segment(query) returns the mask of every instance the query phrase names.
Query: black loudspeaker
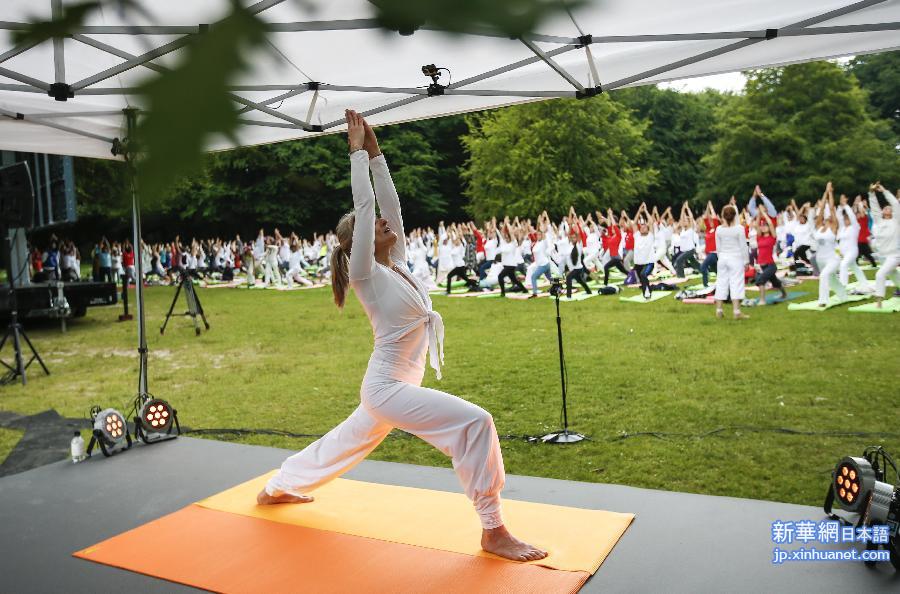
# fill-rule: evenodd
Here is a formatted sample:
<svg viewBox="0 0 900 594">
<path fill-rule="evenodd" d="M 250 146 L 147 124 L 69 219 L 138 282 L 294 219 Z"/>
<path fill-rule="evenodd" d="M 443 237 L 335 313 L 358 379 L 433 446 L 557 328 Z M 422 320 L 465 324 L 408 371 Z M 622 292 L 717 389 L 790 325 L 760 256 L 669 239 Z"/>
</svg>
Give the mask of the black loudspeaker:
<svg viewBox="0 0 900 594">
<path fill-rule="evenodd" d="M 0 228 L 13 228 L 17 227 L 30 228 L 33 223 L 34 197 L 29 168 L 26 162 L 22 162 L 0 168 Z"/>
</svg>

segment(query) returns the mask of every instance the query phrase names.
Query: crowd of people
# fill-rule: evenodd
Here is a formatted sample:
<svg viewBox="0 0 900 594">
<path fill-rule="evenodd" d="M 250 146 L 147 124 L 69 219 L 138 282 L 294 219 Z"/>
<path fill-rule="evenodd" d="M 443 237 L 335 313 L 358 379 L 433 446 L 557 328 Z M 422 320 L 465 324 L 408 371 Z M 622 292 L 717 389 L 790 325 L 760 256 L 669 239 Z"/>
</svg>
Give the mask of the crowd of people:
<svg viewBox="0 0 900 594">
<path fill-rule="evenodd" d="M 649 300 L 655 288 L 686 278 L 688 268 L 715 297 L 718 317 L 723 315 L 723 303 L 732 302 L 734 317 L 747 317 L 740 309 L 748 283 L 759 287 L 759 305 L 766 305 L 766 290 L 775 290 L 786 298 L 783 276 L 818 276 L 818 304 L 824 308 L 833 296 L 842 301 L 849 292 L 873 294 L 879 304 L 884 300 L 888 278 L 900 287 L 900 220 L 893 216 L 898 200 L 879 183 L 872 184 L 868 198 L 836 196 L 830 182 L 819 200 L 798 205 L 794 199 L 780 212 L 758 185 L 742 207 L 734 197 L 718 211 L 711 202 L 696 214 L 686 201 L 679 210 L 650 208 L 643 202 L 635 211 L 576 213 L 574 208 L 556 222 L 545 211 L 534 220 L 515 217 L 485 220 L 480 226 L 473 221 L 413 229 L 405 238 L 407 259 L 411 272 L 428 290 L 449 292 L 460 283 L 472 292 L 526 293 L 535 298 L 554 277 L 564 283 L 565 296 L 571 299 L 573 291 L 615 293 L 622 284 L 640 286 L 642 295 Z M 182 272 L 200 280 L 258 286 L 316 286 L 330 282 L 331 255 L 338 242 L 334 231 L 306 238 L 261 230 L 254 239 L 212 239 L 143 244 L 141 252 L 144 282 L 177 283 Z M 111 242 L 104 238 L 91 249 L 92 280 L 117 282 L 135 278 L 135 254 L 131 241 Z M 34 277 L 72 281 L 81 278 L 81 254 L 73 242 L 52 239 L 46 251 L 34 250 L 31 263 Z M 878 268 L 873 284 L 864 275 L 859 262 Z M 610 275 L 617 272 L 621 282 L 610 285 Z"/>
</svg>

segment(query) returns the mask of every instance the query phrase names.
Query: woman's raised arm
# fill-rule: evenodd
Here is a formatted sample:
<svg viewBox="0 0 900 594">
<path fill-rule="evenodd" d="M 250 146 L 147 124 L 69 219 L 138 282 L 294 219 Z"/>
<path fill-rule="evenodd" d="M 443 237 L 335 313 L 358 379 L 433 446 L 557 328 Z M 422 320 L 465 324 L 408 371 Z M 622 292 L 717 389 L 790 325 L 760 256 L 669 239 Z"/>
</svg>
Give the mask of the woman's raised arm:
<svg viewBox="0 0 900 594">
<path fill-rule="evenodd" d="M 369 177 L 369 157 L 366 151 L 362 150 L 365 132 L 362 117 L 349 110 L 347 114 L 348 128 L 348 138 L 350 146 L 351 178 L 351 186 L 355 215 L 353 235 L 353 244 L 350 256 L 349 275 L 350 281 L 369 279 L 375 266 L 374 251 L 375 211 L 375 197 Z"/>
</svg>

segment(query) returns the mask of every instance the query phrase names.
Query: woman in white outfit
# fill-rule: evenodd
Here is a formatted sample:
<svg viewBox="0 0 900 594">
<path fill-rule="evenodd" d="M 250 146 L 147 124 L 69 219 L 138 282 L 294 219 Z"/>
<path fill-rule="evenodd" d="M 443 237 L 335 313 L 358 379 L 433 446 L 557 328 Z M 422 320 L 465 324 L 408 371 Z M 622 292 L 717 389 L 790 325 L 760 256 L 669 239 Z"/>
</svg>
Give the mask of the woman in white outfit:
<svg viewBox="0 0 900 594">
<path fill-rule="evenodd" d="M 839 227 L 837 236 L 840 255 L 839 276 L 840 283 L 846 287 L 849 282 L 850 272 L 854 273 L 856 280 L 856 291 L 863 293 L 872 293 L 872 287 L 857 262 L 859 254 L 859 246 L 858 242 L 860 227 L 858 220 L 847 202 L 847 196 L 841 195 L 837 216 Z"/>
<path fill-rule="evenodd" d="M 886 280 L 890 276 L 896 287 L 900 287 L 900 272 L 897 267 L 900 263 L 900 218 L 893 216 L 894 211 L 900 209 L 900 204 L 895 196 L 882 187 L 880 183 L 871 185 L 869 194 L 870 212 L 873 219 L 873 224 L 871 232 L 871 243 L 875 252 L 883 261 L 876 274 L 875 285 L 877 305 L 880 309 L 885 295 Z M 889 204 L 881 209 L 874 191 L 881 191 Z"/>
<path fill-rule="evenodd" d="M 504 467 L 496 431 L 491 415 L 476 405 L 446 393 L 422 387 L 426 351 L 430 351 L 430 363 L 440 379 L 443 327 L 441 316 L 432 310 L 430 296 L 408 271 L 404 244 L 396 239 L 404 233 L 399 200 L 373 131 L 356 112 L 347 111 L 354 211 L 342 217 L 336 229 L 340 243 L 332 255 L 333 289 L 336 304 L 342 307 L 348 287 L 352 287 L 373 325 L 375 347 L 360 391 L 361 404 L 346 420 L 304 450 L 288 458 L 257 497 L 260 504 L 311 502 L 306 494 L 357 465 L 396 427 L 421 437 L 452 458 L 453 466 L 468 496 L 472 500 L 483 527 L 481 545 L 485 550 L 507 558 L 524 561 L 544 558 L 547 553 L 514 538 L 504 527 L 499 494 L 504 484 Z M 369 179 L 370 167 L 378 195 L 374 194 Z M 376 199 L 384 218 L 375 219 Z"/>
<path fill-rule="evenodd" d="M 735 319 L 744 319 L 750 317 L 740 311 L 740 305 L 745 296 L 745 284 L 744 271 L 749 261 L 749 248 L 744 228 L 737 222 L 737 209 L 731 204 L 724 206 L 721 216 L 723 223 L 716 228 L 715 237 L 718 259 L 715 286 L 716 316 L 722 319 L 724 302 L 730 299 L 733 305 L 733 315 Z"/>
<path fill-rule="evenodd" d="M 840 259 L 837 254 L 837 234 L 839 229 L 833 196 L 832 183 L 828 182 L 825 193 L 816 210 L 815 229 L 813 233 L 813 238 L 816 244 L 816 263 L 819 270 L 819 284 L 818 307 L 827 307 L 832 288 L 840 301 L 846 301 L 846 289 L 837 276 L 840 265 Z"/>
</svg>

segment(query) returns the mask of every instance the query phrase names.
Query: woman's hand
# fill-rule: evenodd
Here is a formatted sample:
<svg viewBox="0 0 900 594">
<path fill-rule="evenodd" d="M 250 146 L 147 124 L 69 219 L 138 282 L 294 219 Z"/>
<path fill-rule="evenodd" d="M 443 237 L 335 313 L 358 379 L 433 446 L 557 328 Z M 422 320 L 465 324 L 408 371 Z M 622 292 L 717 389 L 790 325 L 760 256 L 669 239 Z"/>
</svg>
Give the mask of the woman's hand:
<svg viewBox="0 0 900 594">
<path fill-rule="evenodd" d="M 365 137 L 363 147 L 367 152 L 370 159 L 374 158 L 381 154 L 377 139 L 373 129 L 364 119 L 363 121 L 365 132 Z"/>
<path fill-rule="evenodd" d="M 365 130 L 365 123 L 363 118 L 353 110 L 346 110 L 345 114 L 348 126 L 348 140 L 349 150 L 351 153 L 364 147 L 366 131 Z"/>
</svg>

